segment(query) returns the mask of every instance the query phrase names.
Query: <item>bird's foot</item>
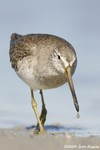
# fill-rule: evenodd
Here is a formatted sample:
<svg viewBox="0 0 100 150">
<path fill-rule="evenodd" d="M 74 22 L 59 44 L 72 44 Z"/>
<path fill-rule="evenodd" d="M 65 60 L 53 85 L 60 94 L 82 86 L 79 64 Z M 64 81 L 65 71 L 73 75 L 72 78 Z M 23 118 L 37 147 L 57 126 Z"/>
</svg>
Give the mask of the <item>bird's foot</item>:
<svg viewBox="0 0 100 150">
<path fill-rule="evenodd" d="M 40 130 L 36 128 L 34 131 L 34 134 L 43 134 L 47 132 L 45 131 L 44 128 Z"/>
</svg>

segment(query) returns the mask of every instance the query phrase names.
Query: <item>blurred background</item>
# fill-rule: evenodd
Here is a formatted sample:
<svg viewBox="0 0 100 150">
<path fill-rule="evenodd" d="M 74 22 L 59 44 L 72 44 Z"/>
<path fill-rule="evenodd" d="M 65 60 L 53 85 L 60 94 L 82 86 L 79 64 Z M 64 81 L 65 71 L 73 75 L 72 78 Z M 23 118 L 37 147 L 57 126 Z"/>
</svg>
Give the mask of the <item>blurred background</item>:
<svg viewBox="0 0 100 150">
<path fill-rule="evenodd" d="M 86 0 L 82 1 L 78 0 L 31 0 L 25 1 L 16 0 L 18 1 L 12 0 L 7 1 L 5 0 L 0 0 L 0 128 L 8 128 L 17 126 L 22 125 L 28 126 L 36 124 L 36 119 L 33 111 L 31 107 L 31 101 L 30 90 L 28 86 L 22 81 L 19 78 L 11 67 L 9 59 L 9 49 L 10 35 L 14 32 L 21 34 L 36 33 L 44 33 L 53 34 L 64 38 L 72 44 L 75 49 L 77 53 L 78 60 L 78 64 L 77 69 L 73 77 L 76 92 L 80 106 L 80 119 L 76 119 L 76 111 L 73 104 L 73 101 L 68 85 L 66 84 L 61 87 L 55 89 L 49 90 L 44 91 L 45 102 L 48 112 L 46 124 L 59 124 L 67 126 L 86 127 L 95 129 L 99 129 L 100 123 L 100 59 L 100 0 Z M 41 104 L 39 91 L 35 91 L 35 96 L 38 106 L 39 112 L 41 108 Z"/>
</svg>

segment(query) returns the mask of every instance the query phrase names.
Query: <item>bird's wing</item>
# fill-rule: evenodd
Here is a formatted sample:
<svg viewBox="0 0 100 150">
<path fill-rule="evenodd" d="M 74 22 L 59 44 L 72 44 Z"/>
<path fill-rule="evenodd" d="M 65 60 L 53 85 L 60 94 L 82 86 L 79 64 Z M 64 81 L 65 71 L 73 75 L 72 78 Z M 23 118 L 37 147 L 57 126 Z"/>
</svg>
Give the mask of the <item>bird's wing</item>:
<svg viewBox="0 0 100 150">
<path fill-rule="evenodd" d="M 17 62 L 25 57 L 26 57 L 32 54 L 33 48 L 34 50 L 34 42 L 29 39 L 28 37 L 17 34 L 15 34 L 15 33 L 11 35 L 10 45 L 9 56 L 10 54 L 10 59 L 12 67 L 13 68 L 16 70 L 17 70 Z"/>
</svg>

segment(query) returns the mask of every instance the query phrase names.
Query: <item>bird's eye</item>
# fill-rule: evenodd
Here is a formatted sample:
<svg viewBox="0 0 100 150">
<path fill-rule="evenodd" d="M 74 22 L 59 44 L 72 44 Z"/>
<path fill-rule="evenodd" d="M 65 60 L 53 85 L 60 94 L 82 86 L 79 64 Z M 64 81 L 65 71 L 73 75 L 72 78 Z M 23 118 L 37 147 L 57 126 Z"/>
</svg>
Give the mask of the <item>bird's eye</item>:
<svg viewBox="0 0 100 150">
<path fill-rule="evenodd" d="M 60 55 L 58 55 L 58 59 L 60 60 Z"/>
</svg>

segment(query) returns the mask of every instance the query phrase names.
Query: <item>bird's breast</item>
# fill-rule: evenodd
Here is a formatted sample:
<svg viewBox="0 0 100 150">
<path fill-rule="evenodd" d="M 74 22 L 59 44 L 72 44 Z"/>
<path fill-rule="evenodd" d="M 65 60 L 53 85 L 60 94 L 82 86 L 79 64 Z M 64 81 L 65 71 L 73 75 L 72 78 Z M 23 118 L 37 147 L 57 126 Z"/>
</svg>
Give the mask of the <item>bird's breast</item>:
<svg viewBox="0 0 100 150">
<path fill-rule="evenodd" d="M 64 73 L 60 72 L 57 72 L 54 70 L 46 66 L 44 66 L 41 68 L 39 68 L 38 60 L 34 58 L 35 59 L 31 59 L 30 56 L 26 59 L 27 58 L 24 58 L 21 60 L 17 62 L 17 66 L 18 70 L 17 73 L 20 78 L 28 85 L 33 89 L 49 89 L 58 87 L 62 85 L 68 81 L 66 79 Z"/>
</svg>

